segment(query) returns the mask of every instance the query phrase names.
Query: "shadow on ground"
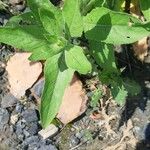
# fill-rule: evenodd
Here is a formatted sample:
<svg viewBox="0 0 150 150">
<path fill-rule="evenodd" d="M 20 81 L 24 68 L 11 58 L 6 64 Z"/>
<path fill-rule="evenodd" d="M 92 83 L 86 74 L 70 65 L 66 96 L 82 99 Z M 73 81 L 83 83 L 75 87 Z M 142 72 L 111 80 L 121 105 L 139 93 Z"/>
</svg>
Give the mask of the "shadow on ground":
<svg viewBox="0 0 150 150">
<path fill-rule="evenodd" d="M 146 130 L 145 131 L 145 139 L 138 142 L 136 146 L 135 150 L 149 150 L 150 148 L 150 122 L 147 126 Z"/>
<path fill-rule="evenodd" d="M 131 50 L 131 46 L 129 45 L 126 46 L 122 46 L 122 51 L 121 53 L 117 53 L 116 55 L 119 67 L 122 68 L 126 67 L 123 73 L 124 78 L 125 77 L 129 77 L 131 79 L 136 81 L 141 87 L 141 91 L 137 96 L 131 97 L 127 97 L 126 103 L 124 107 L 124 109 L 121 115 L 121 118 L 119 126 L 120 127 L 130 119 L 133 115 L 136 109 L 138 108 L 144 112 L 147 105 L 147 101 L 149 100 L 150 95 L 150 64 L 138 61 L 135 57 L 133 53 L 133 50 Z M 149 85 L 147 85 L 148 83 Z"/>
</svg>

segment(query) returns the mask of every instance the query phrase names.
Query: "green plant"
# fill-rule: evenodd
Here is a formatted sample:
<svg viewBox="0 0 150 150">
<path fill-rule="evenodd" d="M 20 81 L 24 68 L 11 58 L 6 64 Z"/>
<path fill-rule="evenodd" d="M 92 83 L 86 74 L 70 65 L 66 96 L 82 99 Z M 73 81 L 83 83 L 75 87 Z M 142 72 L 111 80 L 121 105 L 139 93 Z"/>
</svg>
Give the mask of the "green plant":
<svg viewBox="0 0 150 150">
<path fill-rule="evenodd" d="M 90 102 L 90 106 L 93 108 L 97 108 L 96 107 L 99 101 L 102 96 L 102 90 L 98 88 L 99 89 L 97 89 L 94 91 L 93 91 Z"/>
<path fill-rule="evenodd" d="M 86 74 L 92 71 L 92 66 L 84 52 L 81 41 L 84 39 L 88 40 L 88 45 L 87 47 L 89 55 L 94 58 L 97 64 L 102 69 L 98 71 L 101 82 L 111 85 L 112 94 L 118 103 L 120 104 L 124 103 L 124 100 L 127 95 L 127 92 L 124 80 L 120 76 L 121 72 L 116 68 L 113 46 L 114 45 L 130 43 L 134 42 L 150 34 L 150 24 L 149 20 L 146 22 L 142 22 L 136 18 L 126 13 L 120 12 L 122 3 L 115 3 L 109 0 L 65 0 L 62 7 L 56 7 L 47 0 L 28 0 L 28 4 L 31 10 L 31 11 L 11 18 L 5 27 L 0 27 L 0 42 L 7 44 L 28 52 L 33 52 L 29 59 L 32 61 L 36 61 L 45 60 L 44 74 L 45 78 L 45 84 L 42 97 L 40 112 L 42 125 L 44 128 L 48 126 L 54 118 L 59 108 L 65 89 L 70 82 L 75 71 L 79 72 L 81 74 Z M 141 0 L 142 8 L 144 8 L 143 13 L 147 14 L 149 7 L 145 8 L 144 2 Z"/>
</svg>

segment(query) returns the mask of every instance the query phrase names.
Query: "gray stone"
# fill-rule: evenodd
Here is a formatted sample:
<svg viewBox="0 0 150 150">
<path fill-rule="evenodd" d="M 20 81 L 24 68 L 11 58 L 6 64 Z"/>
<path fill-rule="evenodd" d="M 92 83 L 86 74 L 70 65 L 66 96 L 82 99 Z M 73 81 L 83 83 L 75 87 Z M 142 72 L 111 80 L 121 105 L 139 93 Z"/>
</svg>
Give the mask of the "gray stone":
<svg viewBox="0 0 150 150">
<path fill-rule="evenodd" d="M 25 122 L 24 124 L 23 120 L 19 120 L 17 123 L 16 127 L 19 128 L 23 129 L 24 127 L 25 129 Z"/>
<path fill-rule="evenodd" d="M 27 138 L 31 135 L 30 134 L 28 131 L 24 130 L 23 131 L 24 136 L 25 134 L 25 138 Z"/>
<path fill-rule="evenodd" d="M 37 136 L 31 136 L 27 138 L 23 141 L 22 145 L 24 146 L 28 145 L 32 143 L 39 143 L 39 137 Z"/>
<path fill-rule="evenodd" d="M 5 68 L 1 67 L 0 68 L 0 76 L 2 76 L 5 72 Z"/>
<path fill-rule="evenodd" d="M 30 135 L 34 135 L 38 133 L 38 124 L 35 122 L 31 123 L 30 123 L 27 128 L 28 128 L 27 131 Z"/>
<path fill-rule="evenodd" d="M 15 110 L 17 113 L 21 113 L 23 109 L 23 105 L 19 103 L 17 103 L 16 106 Z"/>
<path fill-rule="evenodd" d="M 37 150 L 57 150 L 57 149 L 54 145 L 48 144 L 50 145 L 43 145 Z"/>
<path fill-rule="evenodd" d="M 16 9 L 19 11 L 23 11 L 25 9 L 25 5 L 16 5 Z"/>
<path fill-rule="evenodd" d="M 24 139 L 24 135 L 22 134 L 18 135 L 17 138 L 21 141 L 25 140 Z"/>
<path fill-rule="evenodd" d="M 1 106 L 2 108 L 6 108 L 11 107 L 15 105 L 16 105 L 17 101 L 17 100 L 11 93 L 7 93 L 3 98 L 2 96 Z"/>
<path fill-rule="evenodd" d="M 22 134 L 23 132 L 22 128 L 19 126 L 17 126 L 16 129 L 16 131 L 15 131 L 18 136 Z"/>
<path fill-rule="evenodd" d="M 74 136 L 70 136 L 72 137 L 70 138 L 72 146 L 75 146 L 79 144 L 80 142 L 79 138 L 77 138 L 77 137 L 73 135 Z"/>
<path fill-rule="evenodd" d="M 84 133 L 82 132 L 78 132 L 74 135 L 78 138 L 81 139 L 82 138 Z"/>
<path fill-rule="evenodd" d="M 28 150 L 38 150 L 40 146 L 40 144 L 35 142 L 36 143 L 33 143 L 29 145 L 28 146 Z"/>
<path fill-rule="evenodd" d="M 0 108 L 0 125 L 1 127 L 6 124 L 8 123 L 9 119 L 9 114 L 7 110 L 6 109 Z"/>
<path fill-rule="evenodd" d="M 141 127 L 135 126 L 133 129 L 133 131 L 135 135 L 138 139 L 139 141 L 144 139 L 145 135 L 144 130 L 145 132 L 145 127 Z"/>
<path fill-rule="evenodd" d="M 33 95 L 37 98 L 40 98 L 41 97 L 44 85 L 44 79 L 43 78 L 41 79 L 32 87 L 31 91 Z"/>
<path fill-rule="evenodd" d="M 22 137 L 20 136 L 24 136 L 23 131 L 24 127 L 25 129 L 25 124 L 20 120 L 19 120 L 16 125 L 16 132 L 15 130 L 16 135 L 21 137 L 22 140 Z M 20 139 L 20 138 L 19 137 L 19 139 Z"/>
<path fill-rule="evenodd" d="M 38 121 L 38 119 L 36 111 L 31 109 L 27 109 L 29 110 L 25 110 L 22 114 L 22 116 L 26 122 L 30 123 L 31 122 Z"/>
<path fill-rule="evenodd" d="M 40 131 L 39 130 L 39 134 L 43 139 L 47 139 L 46 138 L 54 136 L 58 131 L 58 126 L 57 128 L 54 124 L 50 124 L 47 128 L 43 129 Z"/>
</svg>

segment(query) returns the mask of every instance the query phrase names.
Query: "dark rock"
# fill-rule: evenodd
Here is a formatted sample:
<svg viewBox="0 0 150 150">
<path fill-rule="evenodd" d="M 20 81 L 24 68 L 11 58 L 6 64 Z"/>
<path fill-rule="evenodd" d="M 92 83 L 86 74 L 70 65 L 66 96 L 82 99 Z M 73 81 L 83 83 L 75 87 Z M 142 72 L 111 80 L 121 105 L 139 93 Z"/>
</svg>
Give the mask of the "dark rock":
<svg viewBox="0 0 150 150">
<path fill-rule="evenodd" d="M 20 120 L 19 120 L 16 125 L 16 131 L 15 132 L 18 138 L 18 139 L 23 140 L 24 137 L 23 130 L 25 128 L 25 124 Z"/>
<path fill-rule="evenodd" d="M 17 103 L 16 106 L 15 110 L 17 113 L 21 113 L 23 109 L 23 105 L 19 103 Z"/>
<path fill-rule="evenodd" d="M 21 127 L 19 126 L 17 126 L 16 129 L 16 131 L 15 131 L 18 136 L 23 133 L 23 131 Z"/>
<path fill-rule="evenodd" d="M 41 79 L 32 87 L 31 91 L 32 93 L 35 97 L 36 98 L 40 98 L 41 97 L 44 85 L 44 79 L 43 78 Z"/>
<path fill-rule="evenodd" d="M 27 131 L 30 135 L 34 135 L 37 134 L 39 129 L 38 130 L 38 126 L 37 122 L 32 122 L 34 123 L 30 123 L 27 128 L 28 128 Z"/>
<path fill-rule="evenodd" d="M 25 140 L 24 139 L 24 135 L 22 134 L 18 135 L 17 138 L 21 141 Z"/>
<path fill-rule="evenodd" d="M 22 114 L 23 119 L 27 122 L 30 123 L 31 122 L 38 121 L 38 119 L 36 111 L 31 109 L 27 109 L 29 110 L 25 110 Z"/>
<path fill-rule="evenodd" d="M 138 139 L 139 140 L 143 140 L 144 138 L 144 127 L 140 127 L 136 126 L 133 128 L 133 131 L 135 135 Z"/>
<path fill-rule="evenodd" d="M 43 145 L 37 150 L 57 150 L 57 149 L 54 145 L 48 144 L 50 145 Z"/>
<path fill-rule="evenodd" d="M 26 139 L 27 138 L 31 135 L 30 134 L 27 130 L 23 130 L 23 135 L 24 133 Z"/>
<path fill-rule="evenodd" d="M 23 120 L 19 120 L 16 125 L 16 127 L 23 129 L 25 128 L 25 122 L 24 124 Z"/>
<path fill-rule="evenodd" d="M 1 106 L 2 108 L 6 108 L 11 107 L 15 105 L 16 105 L 17 101 L 17 100 L 11 93 L 7 93 L 3 98 L 2 96 Z"/>
<path fill-rule="evenodd" d="M 79 144 L 80 142 L 79 138 L 77 138 L 77 137 L 73 135 L 74 136 L 70 136 L 72 137 L 70 138 L 72 146 L 75 146 Z"/>
<path fill-rule="evenodd" d="M 2 76 L 5 72 L 5 68 L 0 68 L 0 76 Z"/>
<path fill-rule="evenodd" d="M 27 138 L 23 141 L 22 146 L 24 146 L 28 145 L 32 143 L 36 143 L 34 142 L 39 143 L 39 139 L 40 140 L 38 136 L 31 136 Z"/>
<path fill-rule="evenodd" d="M 82 138 L 84 133 L 82 132 L 78 132 L 74 135 L 79 139 L 81 139 Z"/>
<path fill-rule="evenodd" d="M 28 150 L 38 150 L 40 146 L 40 143 L 35 142 L 28 145 Z"/>
</svg>

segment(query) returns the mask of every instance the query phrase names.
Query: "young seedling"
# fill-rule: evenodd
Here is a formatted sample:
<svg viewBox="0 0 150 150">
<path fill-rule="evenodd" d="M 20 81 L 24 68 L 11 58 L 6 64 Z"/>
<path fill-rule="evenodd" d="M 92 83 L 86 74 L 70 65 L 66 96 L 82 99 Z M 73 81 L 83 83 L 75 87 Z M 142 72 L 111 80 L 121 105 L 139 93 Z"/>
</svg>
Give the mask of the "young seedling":
<svg viewBox="0 0 150 150">
<path fill-rule="evenodd" d="M 80 42 L 83 39 L 88 40 L 88 51 L 90 56 L 94 58 L 97 64 L 102 69 L 99 72 L 100 79 L 103 83 L 111 85 L 112 94 L 119 104 L 123 104 L 124 100 L 127 95 L 126 86 L 120 76 L 120 71 L 116 68 L 113 46 L 114 45 L 130 43 L 134 42 L 150 34 L 150 22 L 142 22 L 136 18 L 128 14 L 116 11 L 110 10 L 108 1 L 88 0 L 65 0 L 62 7 L 56 7 L 47 0 L 28 0 L 28 5 L 31 11 L 17 16 L 12 17 L 4 27 L 0 27 L 0 42 L 4 43 L 28 52 L 32 52 L 32 55 L 28 58 L 32 61 L 37 61 L 44 60 L 45 62 L 44 70 L 45 82 L 40 109 L 41 123 L 44 129 L 50 124 L 56 115 L 60 106 L 65 89 L 67 87 L 71 80 L 75 71 L 81 74 L 86 74 L 92 71 L 92 66 L 86 56 Z M 147 14 L 144 8 L 144 13 Z M 142 4 L 143 8 L 146 7 Z M 78 40 L 79 42 L 73 42 Z"/>
</svg>

